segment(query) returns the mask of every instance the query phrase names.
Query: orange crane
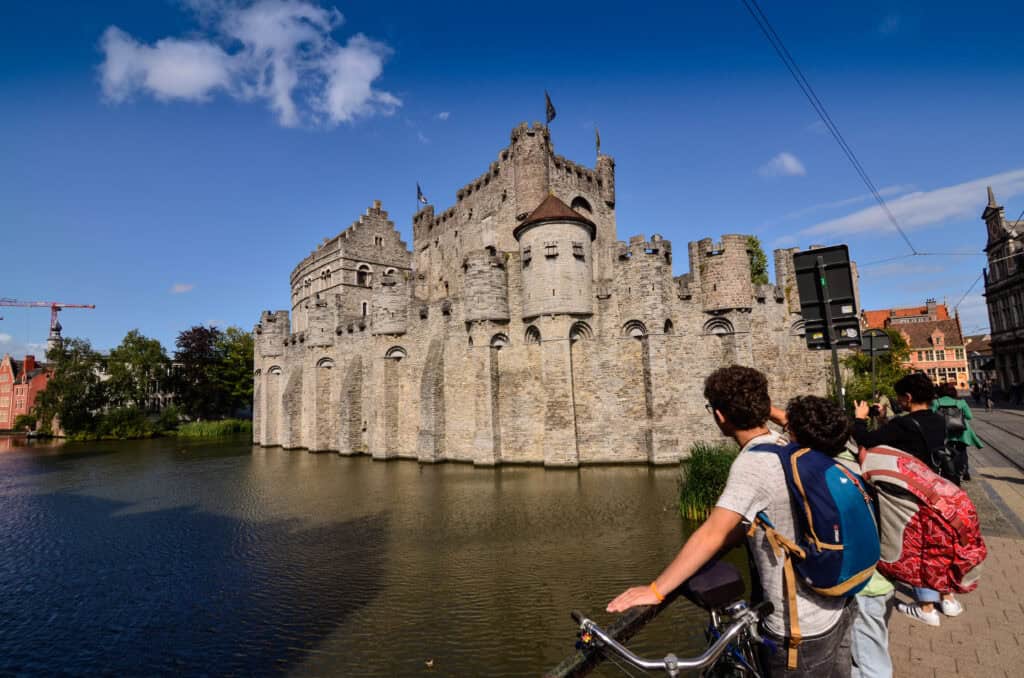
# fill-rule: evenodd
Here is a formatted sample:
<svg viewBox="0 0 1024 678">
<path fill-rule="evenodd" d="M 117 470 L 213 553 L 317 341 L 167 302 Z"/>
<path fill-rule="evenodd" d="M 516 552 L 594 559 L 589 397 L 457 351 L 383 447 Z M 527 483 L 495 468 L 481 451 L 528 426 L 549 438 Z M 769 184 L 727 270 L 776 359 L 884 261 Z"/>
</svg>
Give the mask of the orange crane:
<svg viewBox="0 0 1024 678">
<path fill-rule="evenodd" d="M 50 329 L 51 335 L 55 334 L 59 337 L 61 329 L 62 329 L 58 321 L 58 313 L 65 308 L 77 308 L 94 309 L 96 305 L 88 304 L 74 304 L 61 302 L 39 301 L 25 301 L 9 298 L 0 298 L 0 306 L 19 307 L 49 307 L 51 311 L 51 316 Z"/>
</svg>

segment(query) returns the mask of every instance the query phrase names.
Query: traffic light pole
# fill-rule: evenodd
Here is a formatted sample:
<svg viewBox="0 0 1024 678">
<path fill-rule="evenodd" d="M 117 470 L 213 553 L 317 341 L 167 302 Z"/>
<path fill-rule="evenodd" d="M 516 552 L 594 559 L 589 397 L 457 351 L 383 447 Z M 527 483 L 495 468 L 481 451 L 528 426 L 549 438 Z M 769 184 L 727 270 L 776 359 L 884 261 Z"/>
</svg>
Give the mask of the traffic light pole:
<svg viewBox="0 0 1024 678">
<path fill-rule="evenodd" d="M 818 279 L 824 304 L 825 320 L 827 335 L 832 356 L 832 363 L 837 402 L 845 411 L 845 397 L 839 363 L 838 352 L 835 344 L 836 339 L 832 315 L 831 300 L 826 278 L 826 271 L 823 256 L 816 256 Z"/>
</svg>

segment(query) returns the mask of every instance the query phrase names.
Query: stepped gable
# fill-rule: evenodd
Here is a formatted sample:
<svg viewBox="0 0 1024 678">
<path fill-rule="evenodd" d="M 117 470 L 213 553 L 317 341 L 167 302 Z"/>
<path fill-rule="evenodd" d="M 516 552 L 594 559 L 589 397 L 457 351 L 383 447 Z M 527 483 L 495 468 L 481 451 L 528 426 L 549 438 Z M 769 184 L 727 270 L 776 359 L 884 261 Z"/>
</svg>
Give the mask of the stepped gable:
<svg viewBox="0 0 1024 678">
<path fill-rule="evenodd" d="M 569 221 L 583 224 L 589 227 L 592 241 L 596 236 L 596 226 L 593 221 L 571 208 L 554 195 L 550 195 L 540 203 L 513 232 L 514 237 L 518 238 L 519 234 L 528 227 L 541 223 L 553 221 Z"/>
</svg>

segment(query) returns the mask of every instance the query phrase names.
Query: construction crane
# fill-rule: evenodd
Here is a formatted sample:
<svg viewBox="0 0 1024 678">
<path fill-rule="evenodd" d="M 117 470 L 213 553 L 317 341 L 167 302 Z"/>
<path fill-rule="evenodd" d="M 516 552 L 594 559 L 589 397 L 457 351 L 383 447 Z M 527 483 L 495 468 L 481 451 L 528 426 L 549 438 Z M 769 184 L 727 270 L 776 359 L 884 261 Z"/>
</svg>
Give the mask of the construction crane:
<svg viewBox="0 0 1024 678">
<path fill-rule="evenodd" d="M 60 342 L 62 328 L 58 320 L 59 311 L 70 308 L 95 309 L 95 305 L 89 304 L 74 304 L 61 302 L 41 301 L 25 301 L 9 298 L 0 298 L 0 306 L 17 307 L 42 308 L 49 307 L 51 311 L 50 332 L 48 339 L 48 349 L 54 344 Z"/>
</svg>

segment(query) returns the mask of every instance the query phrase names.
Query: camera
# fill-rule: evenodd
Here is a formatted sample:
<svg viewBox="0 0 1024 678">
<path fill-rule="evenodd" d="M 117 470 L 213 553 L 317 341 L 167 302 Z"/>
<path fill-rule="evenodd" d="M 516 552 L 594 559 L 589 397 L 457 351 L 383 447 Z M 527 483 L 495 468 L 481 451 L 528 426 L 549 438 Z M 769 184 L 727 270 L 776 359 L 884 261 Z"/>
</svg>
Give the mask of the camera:
<svg viewBox="0 0 1024 678">
<path fill-rule="evenodd" d="M 870 417 L 877 417 L 881 415 L 880 407 L 877 405 L 870 405 L 868 415 Z"/>
</svg>

